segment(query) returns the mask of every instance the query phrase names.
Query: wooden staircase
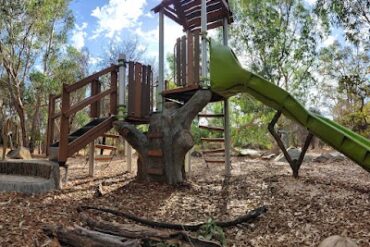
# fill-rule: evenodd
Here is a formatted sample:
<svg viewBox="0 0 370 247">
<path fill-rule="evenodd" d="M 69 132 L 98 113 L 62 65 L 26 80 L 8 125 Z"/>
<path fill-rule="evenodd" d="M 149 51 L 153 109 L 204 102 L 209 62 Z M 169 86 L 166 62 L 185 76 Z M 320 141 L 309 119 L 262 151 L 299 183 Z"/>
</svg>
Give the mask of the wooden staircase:
<svg viewBox="0 0 370 247">
<path fill-rule="evenodd" d="M 198 118 L 199 120 L 203 119 L 207 119 L 208 123 L 207 125 L 203 125 L 199 124 L 199 128 L 208 130 L 212 133 L 213 132 L 222 134 L 222 136 L 216 137 L 201 137 L 201 144 L 202 149 L 201 153 L 208 168 L 210 163 L 225 163 L 225 150 L 224 125 L 224 114 L 219 113 L 217 114 L 203 113 L 199 113 Z M 222 126 L 211 126 L 210 123 L 212 119 L 222 119 Z"/>
<path fill-rule="evenodd" d="M 117 138 L 117 135 L 106 133 L 113 128 L 113 123 L 117 114 L 117 93 L 118 73 L 119 65 L 113 65 L 85 78 L 73 84 L 63 84 L 62 95 L 49 95 L 49 102 L 47 136 L 47 154 L 50 160 L 57 161 L 60 165 L 64 165 L 69 157 L 100 137 Z M 135 62 L 128 61 L 126 64 L 128 87 L 127 104 L 127 116 L 125 121 L 135 124 L 145 124 L 149 122 L 153 94 L 152 89 L 153 79 L 151 67 Z M 71 121 L 78 112 L 85 111 L 89 107 L 90 122 L 75 131 L 71 132 Z M 116 147 L 101 143 L 94 146 L 102 150 L 108 149 L 114 151 Z M 76 94 L 85 96 L 87 92 L 91 92 L 91 95 L 84 98 L 78 102 L 74 102 Z M 113 157 L 98 156 L 97 160 L 107 160 Z M 102 88 L 102 81 L 105 81 L 106 88 Z M 55 135 L 55 128 L 60 136 Z M 55 120 L 60 119 L 59 125 Z"/>
</svg>

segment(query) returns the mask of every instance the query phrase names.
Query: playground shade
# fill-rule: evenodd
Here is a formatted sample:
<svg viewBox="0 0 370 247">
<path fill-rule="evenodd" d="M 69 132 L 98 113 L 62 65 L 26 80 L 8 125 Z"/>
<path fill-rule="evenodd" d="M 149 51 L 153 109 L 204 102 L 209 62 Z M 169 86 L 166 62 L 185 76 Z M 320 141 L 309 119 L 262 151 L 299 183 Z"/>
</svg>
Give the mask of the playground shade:
<svg viewBox="0 0 370 247">
<path fill-rule="evenodd" d="M 228 47 L 211 40 L 210 45 L 210 68 L 211 90 L 225 97 L 229 97 L 238 93 L 244 92 L 248 93 L 266 105 L 280 111 L 289 118 L 297 122 L 306 128 L 313 134 L 360 165 L 370 173 L 370 140 L 320 115 L 310 112 L 291 95 L 286 91 L 263 78 L 249 71 L 243 69 L 233 51 Z"/>
</svg>

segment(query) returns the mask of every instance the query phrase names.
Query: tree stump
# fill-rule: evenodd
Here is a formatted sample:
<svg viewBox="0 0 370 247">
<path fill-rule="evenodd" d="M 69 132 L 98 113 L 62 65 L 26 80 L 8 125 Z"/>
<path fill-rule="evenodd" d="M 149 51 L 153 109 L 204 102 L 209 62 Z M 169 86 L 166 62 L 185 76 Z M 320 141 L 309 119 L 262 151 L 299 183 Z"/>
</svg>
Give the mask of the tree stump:
<svg viewBox="0 0 370 247">
<path fill-rule="evenodd" d="M 185 155 L 194 145 L 194 141 L 190 129 L 192 121 L 203 108 L 210 102 L 212 95 L 211 91 L 207 90 L 198 90 L 192 97 L 192 98 L 183 105 L 173 102 L 166 102 L 162 112 L 153 113 L 150 118 L 149 128 L 148 132 L 144 134 L 133 125 L 127 122 L 121 121 L 115 122 L 115 126 L 118 131 L 138 153 L 138 179 L 148 181 L 158 181 L 165 182 L 169 184 L 176 184 L 181 183 L 186 179 L 184 165 Z"/>
</svg>

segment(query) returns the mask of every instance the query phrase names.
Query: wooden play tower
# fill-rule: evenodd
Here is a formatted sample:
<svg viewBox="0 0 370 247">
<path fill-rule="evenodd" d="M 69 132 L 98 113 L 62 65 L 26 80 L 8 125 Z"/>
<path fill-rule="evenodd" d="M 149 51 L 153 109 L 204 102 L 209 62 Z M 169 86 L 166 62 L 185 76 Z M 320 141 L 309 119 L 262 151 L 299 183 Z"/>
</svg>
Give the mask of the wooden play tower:
<svg viewBox="0 0 370 247">
<path fill-rule="evenodd" d="M 207 30 L 223 27 L 223 43 L 228 43 L 228 25 L 233 22 L 232 14 L 227 0 L 164 0 L 152 10 L 159 15 L 159 67 L 158 83 L 153 83 L 153 74 L 151 66 L 141 64 L 135 61 L 126 61 L 124 55 L 120 55 L 117 65 L 112 65 L 73 84 L 63 84 L 62 95 L 50 95 L 47 134 L 47 151 L 50 159 L 56 161 L 62 166 L 66 166 L 67 159 L 84 147 L 90 144 L 90 175 L 94 174 L 93 156 L 96 145 L 95 140 L 100 137 L 108 137 L 113 135 L 106 132 L 113 128 L 113 122 L 118 119 L 133 124 L 148 124 L 151 113 L 163 111 L 163 102 L 170 100 L 182 104 L 188 101 L 198 90 L 209 89 L 210 85 L 208 69 L 208 45 Z M 202 138 L 203 142 L 223 143 L 223 149 L 205 151 L 204 155 L 220 152 L 225 153 L 223 160 L 205 159 L 206 163 L 225 163 L 226 174 L 230 174 L 230 129 L 228 100 L 213 92 L 211 102 L 224 102 L 223 112 L 218 114 L 200 113 L 199 117 L 212 118 L 219 117 L 223 119 L 223 126 L 219 127 L 202 125 L 198 127 L 214 131 L 220 131 L 224 134 L 222 138 Z M 174 51 L 175 71 L 174 82 L 177 87 L 173 89 L 167 89 L 164 74 L 164 20 L 165 16 L 182 26 L 185 35 L 177 39 Z M 72 130 L 72 121 L 75 115 L 79 112 L 88 110 L 91 119 L 86 125 L 78 129 Z M 101 143 L 96 146 L 100 149 L 114 149 Z M 78 94 L 85 96 L 81 101 L 75 102 Z M 87 92 L 91 93 L 86 96 Z"/>
<path fill-rule="evenodd" d="M 210 87 L 208 68 L 208 45 L 207 30 L 223 27 L 223 41 L 224 45 L 228 45 L 228 25 L 233 22 L 232 14 L 227 0 L 164 0 L 152 10 L 159 15 L 159 85 L 157 97 L 157 108 L 161 110 L 163 100 L 173 100 L 181 102 L 185 102 L 191 98 L 197 90 L 206 89 Z M 211 102 L 223 101 L 223 112 L 218 114 L 200 113 L 198 118 L 219 118 L 223 119 L 223 126 L 214 126 L 202 125 L 198 127 L 223 133 L 223 137 L 215 138 L 201 138 L 202 142 L 222 143 L 224 147 L 212 150 L 203 150 L 203 156 L 207 165 L 210 163 L 225 163 L 226 174 L 230 174 L 230 124 L 229 107 L 228 100 L 215 93 L 213 93 Z M 183 27 L 184 36 L 178 38 L 174 48 L 174 82 L 178 88 L 172 89 L 167 89 L 165 84 L 164 75 L 164 15 Z M 221 160 L 209 156 L 219 152 L 224 153 L 225 158 Z"/>
</svg>

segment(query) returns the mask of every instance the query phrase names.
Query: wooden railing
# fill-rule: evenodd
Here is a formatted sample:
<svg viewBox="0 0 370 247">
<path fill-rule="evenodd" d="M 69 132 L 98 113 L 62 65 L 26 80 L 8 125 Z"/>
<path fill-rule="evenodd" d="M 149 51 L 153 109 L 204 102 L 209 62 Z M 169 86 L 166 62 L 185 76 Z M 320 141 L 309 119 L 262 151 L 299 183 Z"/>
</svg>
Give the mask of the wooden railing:
<svg viewBox="0 0 370 247">
<path fill-rule="evenodd" d="M 175 84 L 181 87 L 198 86 L 200 79 L 200 38 L 199 33 L 194 33 L 188 32 L 187 35 L 177 39 L 174 51 L 174 64 L 175 72 L 174 76 Z"/>
<path fill-rule="evenodd" d="M 69 157 L 89 143 L 110 129 L 113 125 L 114 118 L 117 114 L 117 87 L 118 65 L 111 65 L 111 66 L 81 80 L 71 85 L 63 84 L 62 95 L 49 95 L 49 108 L 47 132 L 47 152 L 49 156 L 49 148 L 57 140 L 54 130 L 56 126 L 56 120 L 60 118 L 59 140 L 58 151 L 58 162 L 63 163 Z M 153 99 L 153 74 L 151 66 L 143 65 L 136 62 L 127 62 L 127 88 L 127 104 L 128 102 L 126 121 L 136 124 L 148 123 L 151 110 L 152 110 Z M 83 133 L 81 136 L 73 137 L 69 137 L 71 130 L 71 120 L 74 115 L 87 107 L 90 107 L 90 118 L 95 119 L 99 118 L 103 120 L 96 123 L 97 125 Z M 90 86 L 91 95 L 82 99 L 78 102 L 72 104 L 71 95 L 75 93 L 86 86 Z M 110 73 L 110 87 L 103 91 L 102 90 L 99 78 Z M 109 103 L 108 112 L 100 107 L 104 103 L 109 97 Z M 61 110 L 58 112 L 56 108 L 57 104 L 57 100 L 60 100 Z"/>
<path fill-rule="evenodd" d="M 70 123 L 71 117 L 88 106 L 90 106 L 90 117 L 94 119 L 100 117 L 101 115 L 100 103 L 104 97 L 109 96 L 109 116 L 113 116 L 117 114 L 117 76 L 118 66 L 112 64 L 111 66 L 83 79 L 71 85 L 63 84 L 63 90 L 61 95 L 49 95 L 49 108 L 47 134 L 47 147 L 48 147 L 55 141 L 55 135 L 54 131 L 56 119 L 60 118 L 59 150 L 58 161 L 65 162 L 72 152 L 79 151 L 77 149 L 86 142 L 90 140 L 92 137 L 81 136 L 78 140 L 73 141 L 73 143 L 69 143 L 68 137 L 71 129 Z M 91 95 L 78 102 L 71 104 L 71 94 L 86 86 L 90 86 Z M 110 86 L 106 91 L 101 91 L 101 84 L 99 80 L 100 77 L 109 74 L 110 72 Z M 56 101 L 61 98 L 61 111 L 56 114 Z M 110 128 L 112 126 L 104 126 L 104 129 Z M 49 156 L 49 149 L 47 148 L 47 153 Z M 112 120 L 108 123 L 111 124 Z"/>
</svg>

